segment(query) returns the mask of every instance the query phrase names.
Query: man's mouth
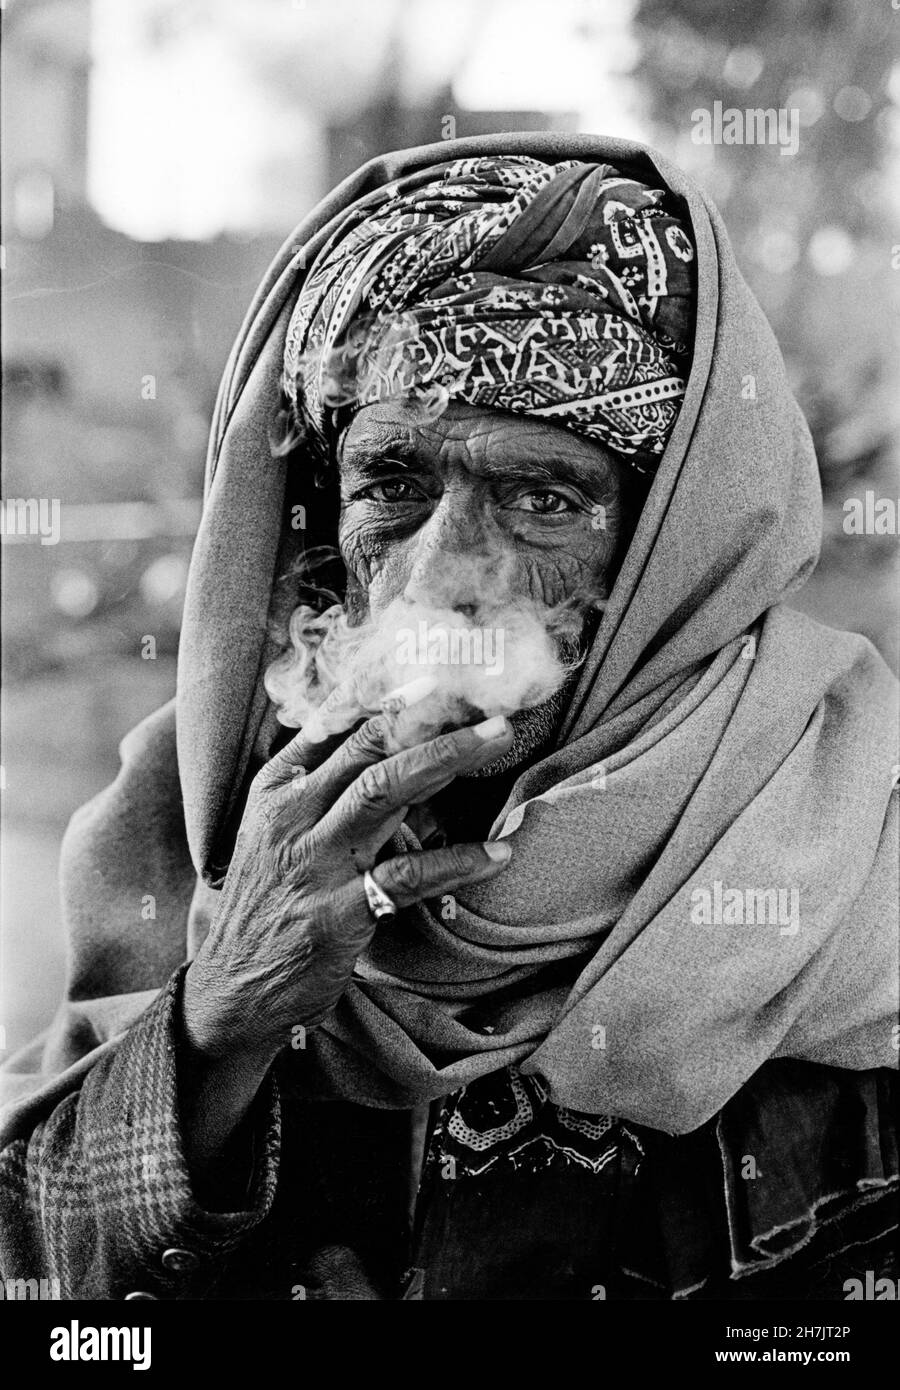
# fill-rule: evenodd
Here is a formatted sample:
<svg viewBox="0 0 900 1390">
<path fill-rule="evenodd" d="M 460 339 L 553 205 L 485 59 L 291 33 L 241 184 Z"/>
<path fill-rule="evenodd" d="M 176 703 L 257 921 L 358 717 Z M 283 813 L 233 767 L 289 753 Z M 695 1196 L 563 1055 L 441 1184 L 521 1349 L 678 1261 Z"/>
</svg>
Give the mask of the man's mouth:
<svg viewBox="0 0 900 1390">
<path fill-rule="evenodd" d="M 266 688 L 278 706 L 282 721 L 297 728 L 332 718 L 329 706 L 317 713 L 333 693 L 339 703 L 341 689 L 349 688 L 362 716 L 380 711 L 387 717 L 390 741 L 395 752 L 443 732 L 501 714 L 510 716 L 516 741 L 505 761 L 515 753 L 515 762 L 549 736 L 550 712 L 559 710 L 554 698 L 579 666 L 584 627 L 570 605 L 551 608 L 504 591 L 503 600 L 486 597 L 478 607 L 479 626 L 464 622 L 455 606 L 438 607 L 400 596 L 376 617 L 355 624 L 339 603 L 318 614 L 310 609 L 298 609 L 291 619 L 291 647 L 266 674 Z"/>
</svg>

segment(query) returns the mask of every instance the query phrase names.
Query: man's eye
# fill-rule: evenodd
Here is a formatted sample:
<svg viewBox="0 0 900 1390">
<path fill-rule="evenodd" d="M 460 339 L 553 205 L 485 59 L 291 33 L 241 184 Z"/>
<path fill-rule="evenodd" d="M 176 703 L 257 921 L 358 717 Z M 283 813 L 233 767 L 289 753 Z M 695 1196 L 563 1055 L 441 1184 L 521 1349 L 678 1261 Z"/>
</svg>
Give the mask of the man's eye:
<svg viewBox="0 0 900 1390">
<path fill-rule="evenodd" d="M 359 495 L 379 502 L 391 503 L 411 500 L 418 495 L 411 484 L 402 480 L 389 480 L 372 485 Z"/>
<path fill-rule="evenodd" d="M 574 506 L 570 499 L 558 492 L 551 490 L 538 490 L 521 495 L 516 505 L 521 509 L 542 515 L 554 515 L 574 510 Z"/>
</svg>

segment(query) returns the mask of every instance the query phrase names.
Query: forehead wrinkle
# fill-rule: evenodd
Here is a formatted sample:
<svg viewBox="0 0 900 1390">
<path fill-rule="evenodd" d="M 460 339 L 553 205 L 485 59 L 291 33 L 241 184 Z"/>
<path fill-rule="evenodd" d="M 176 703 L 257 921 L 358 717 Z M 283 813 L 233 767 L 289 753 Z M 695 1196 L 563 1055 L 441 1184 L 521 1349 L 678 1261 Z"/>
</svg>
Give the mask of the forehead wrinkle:
<svg viewBox="0 0 900 1390">
<path fill-rule="evenodd" d="M 501 464 L 509 462 L 529 469 L 546 470 L 550 477 L 563 473 L 590 483 L 609 479 L 614 471 L 601 451 L 572 445 L 569 439 L 557 439 L 523 430 L 506 439 L 498 439 L 496 452 L 501 456 Z"/>
<path fill-rule="evenodd" d="M 384 421 L 376 419 L 367 419 L 363 433 L 355 438 L 350 437 L 351 424 L 345 432 L 339 444 L 338 462 L 341 469 L 384 461 L 393 452 L 402 456 L 394 460 L 404 466 L 411 466 L 420 450 L 414 439 L 414 431 L 407 425 L 394 421 Z"/>
<path fill-rule="evenodd" d="M 368 414 L 355 441 L 350 435 L 352 424 L 346 429 L 339 448 L 340 469 L 390 464 L 408 468 L 438 462 L 446 465 L 458 458 L 465 470 L 488 478 L 531 474 L 551 481 L 565 478 L 591 489 L 617 490 L 618 478 L 614 464 L 600 448 L 577 439 L 569 433 L 506 412 L 459 414 L 448 412 L 430 422 L 401 414 L 387 419 Z"/>
</svg>

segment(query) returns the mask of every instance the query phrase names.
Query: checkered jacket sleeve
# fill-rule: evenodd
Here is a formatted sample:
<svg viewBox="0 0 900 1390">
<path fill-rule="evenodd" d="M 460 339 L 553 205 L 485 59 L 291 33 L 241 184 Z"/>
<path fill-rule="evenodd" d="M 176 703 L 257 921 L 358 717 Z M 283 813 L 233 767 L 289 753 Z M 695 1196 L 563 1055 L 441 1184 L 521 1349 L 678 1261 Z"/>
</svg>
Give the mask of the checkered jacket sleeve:
<svg viewBox="0 0 900 1390">
<path fill-rule="evenodd" d="M 242 1243 L 269 1213 L 276 1190 L 280 1139 L 280 1111 L 277 1084 L 269 1077 L 255 1103 L 254 1170 L 243 1211 L 218 1214 L 201 1209 L 193 1197 L 179 1130 L 176 1069 L 178 1004 L 185 967 L 178 970 L 145 1013 L 132 1025 L 117 1048 L 108 1051 L 92 1066 L 78 1092 L 68 1095 L 28 1137 L 14 1140 L 0 1154 L 0 1279 L 57 1279 L 60 1297 L 118 1300 L 136 1292 L 160 1298 L 200 1298 L 228 1260 L 238 1256 Z"/>
</svg>

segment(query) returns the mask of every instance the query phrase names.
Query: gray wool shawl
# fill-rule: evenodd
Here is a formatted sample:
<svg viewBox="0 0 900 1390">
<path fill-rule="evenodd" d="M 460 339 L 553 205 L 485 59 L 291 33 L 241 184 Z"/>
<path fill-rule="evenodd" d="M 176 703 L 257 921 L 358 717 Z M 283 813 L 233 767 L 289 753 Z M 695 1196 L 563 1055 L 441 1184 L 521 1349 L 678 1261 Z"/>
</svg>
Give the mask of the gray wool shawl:
<svg viewBox="0 0 900 1390">
<path fill-rule="evenodd" d="M 66 1023 L 44 1054 L 44 1067 L 69 1066 L 74 1085 L 87 1050 L 123 1028 L 207 931 L 249 779 L 268 754 L 276 726 L 261 674 L 277 651 L 270 633 L 292 602 L 280 579 L 303 545 L 333 539 L 335 518 L 321 518 L 303 461 L 271 458 L 267 432 L 277 405 L 284 331 L 305 269 L 352 201 L 404 173 L 444 159 L 493 152 L 610 162 L 667 185 L 683 202 L 698 251 L 698 311 L 694 355 L 684 403 L 554 747 L 520 777 L 490 832 L 514 845 L 512 864 L 500 877 L 458 893 L 451 915 L 437 902 L 408 911 L 378 933 L 335 1015 L 309 1038 L 309 1060 L 324 1089 L 370 1105 L 405 1107 L 454 1091 L 482 1074 L 511 1063 L 545 1078 L 555 1103 L 683 1134 L 712 1117 L 769 1058 L 794 1058 L 857 1071 L 897 1066 L 898 891 L 897 684 L 876 651 L 864 638 L 822 627 L 784 606 L 816 565 L 821 527 L 821 493 L 811 437 L 787 385 L 781 351 L 736 265 L 720 216 L 700 189 L 669 162 L 637 144 L 584 135 L 514 134 L 453 141 L 385 156 L 364 166 L 326 198 L 285 243 L 256 294 L 223 376 L 210 439 L 204 509 L 188 583 L 175 702 L 129 736 L 142 778 L 126 771 L 103 805 L 104 873 L 98 877 L 97 806 L 72 827 L 62 868 L 76 936 Z M 159 884 L 164 925 L 151 942 L 117 919 L 126 880 L 133 895 Z M 773 892 L 798 905 L 798 925 L 730 920 L 722 903 Z M 289 509 L 300 500 L 312 519 L 306 534 L 291 530 Z M 697 901 L 710 903 L 719 921 L 698 922 Z M 417 845 L 404 825 L 392 852 Z M 109 1018 L 97 1025 L 97 994 L 108 1000 Z M 81 999 L 83 1018 L 84 1039 L 73 1044 Z"/>
<path fill-rule="evenodd" d="M 857 1069 L 897 1065 L 897 797 L 891 785 L 897 757 L 897 684 L 867 640 L 821 627 L 782 605 L 809 575 L 817 559 L 821 525 L 820 487 L 812 440 L 787 384 L 780 349 L 737 267 L 719 214 L 700 190 L 668 162 L 638 146 L 584 136 L 517 135 L 446 143 L 376 161 L 345 182 L 289 241 L 257 296 L 223 382 L 210 450 L 207 504 L 192 569 L 179 669 L 178 742 L 189 841 L 197 868 L 208 872 L 262 711 L 259 673 L 271 654 L 263 640 L 284 509 L 284 471 L 268 461 L 263 432 L 274 401 L 285 319 L 313 254 L 353 200 L 404 172 L 453 156 L 498 151 L 626 164 L 651 183 L 661 179 L 685 202 L 698 252 L 698 311 L 694 356 L 684 404 L 554 749 L 523 773 L 491 831 L 514 844 L 513 864 L 499 878 L 459 893 L 451 921 L 438 903 L 419 906 L 379 931 L 335 1017 L 311 1039 L 313 1055 L 337 1092 L 369 1104 L 408 1105 L 450 1092 L 509 1062 L 545 1077 L 556 1103 L 681 1133 L 707 1120 L 769 1057 L 791 1057 Z M 797 905 L 800 926 L 693 921 L 704 892 L 714 907 L 727 891 L 777 893 Z M 417 847 L 405 826 L 393 849 Z"/>
</svg>

